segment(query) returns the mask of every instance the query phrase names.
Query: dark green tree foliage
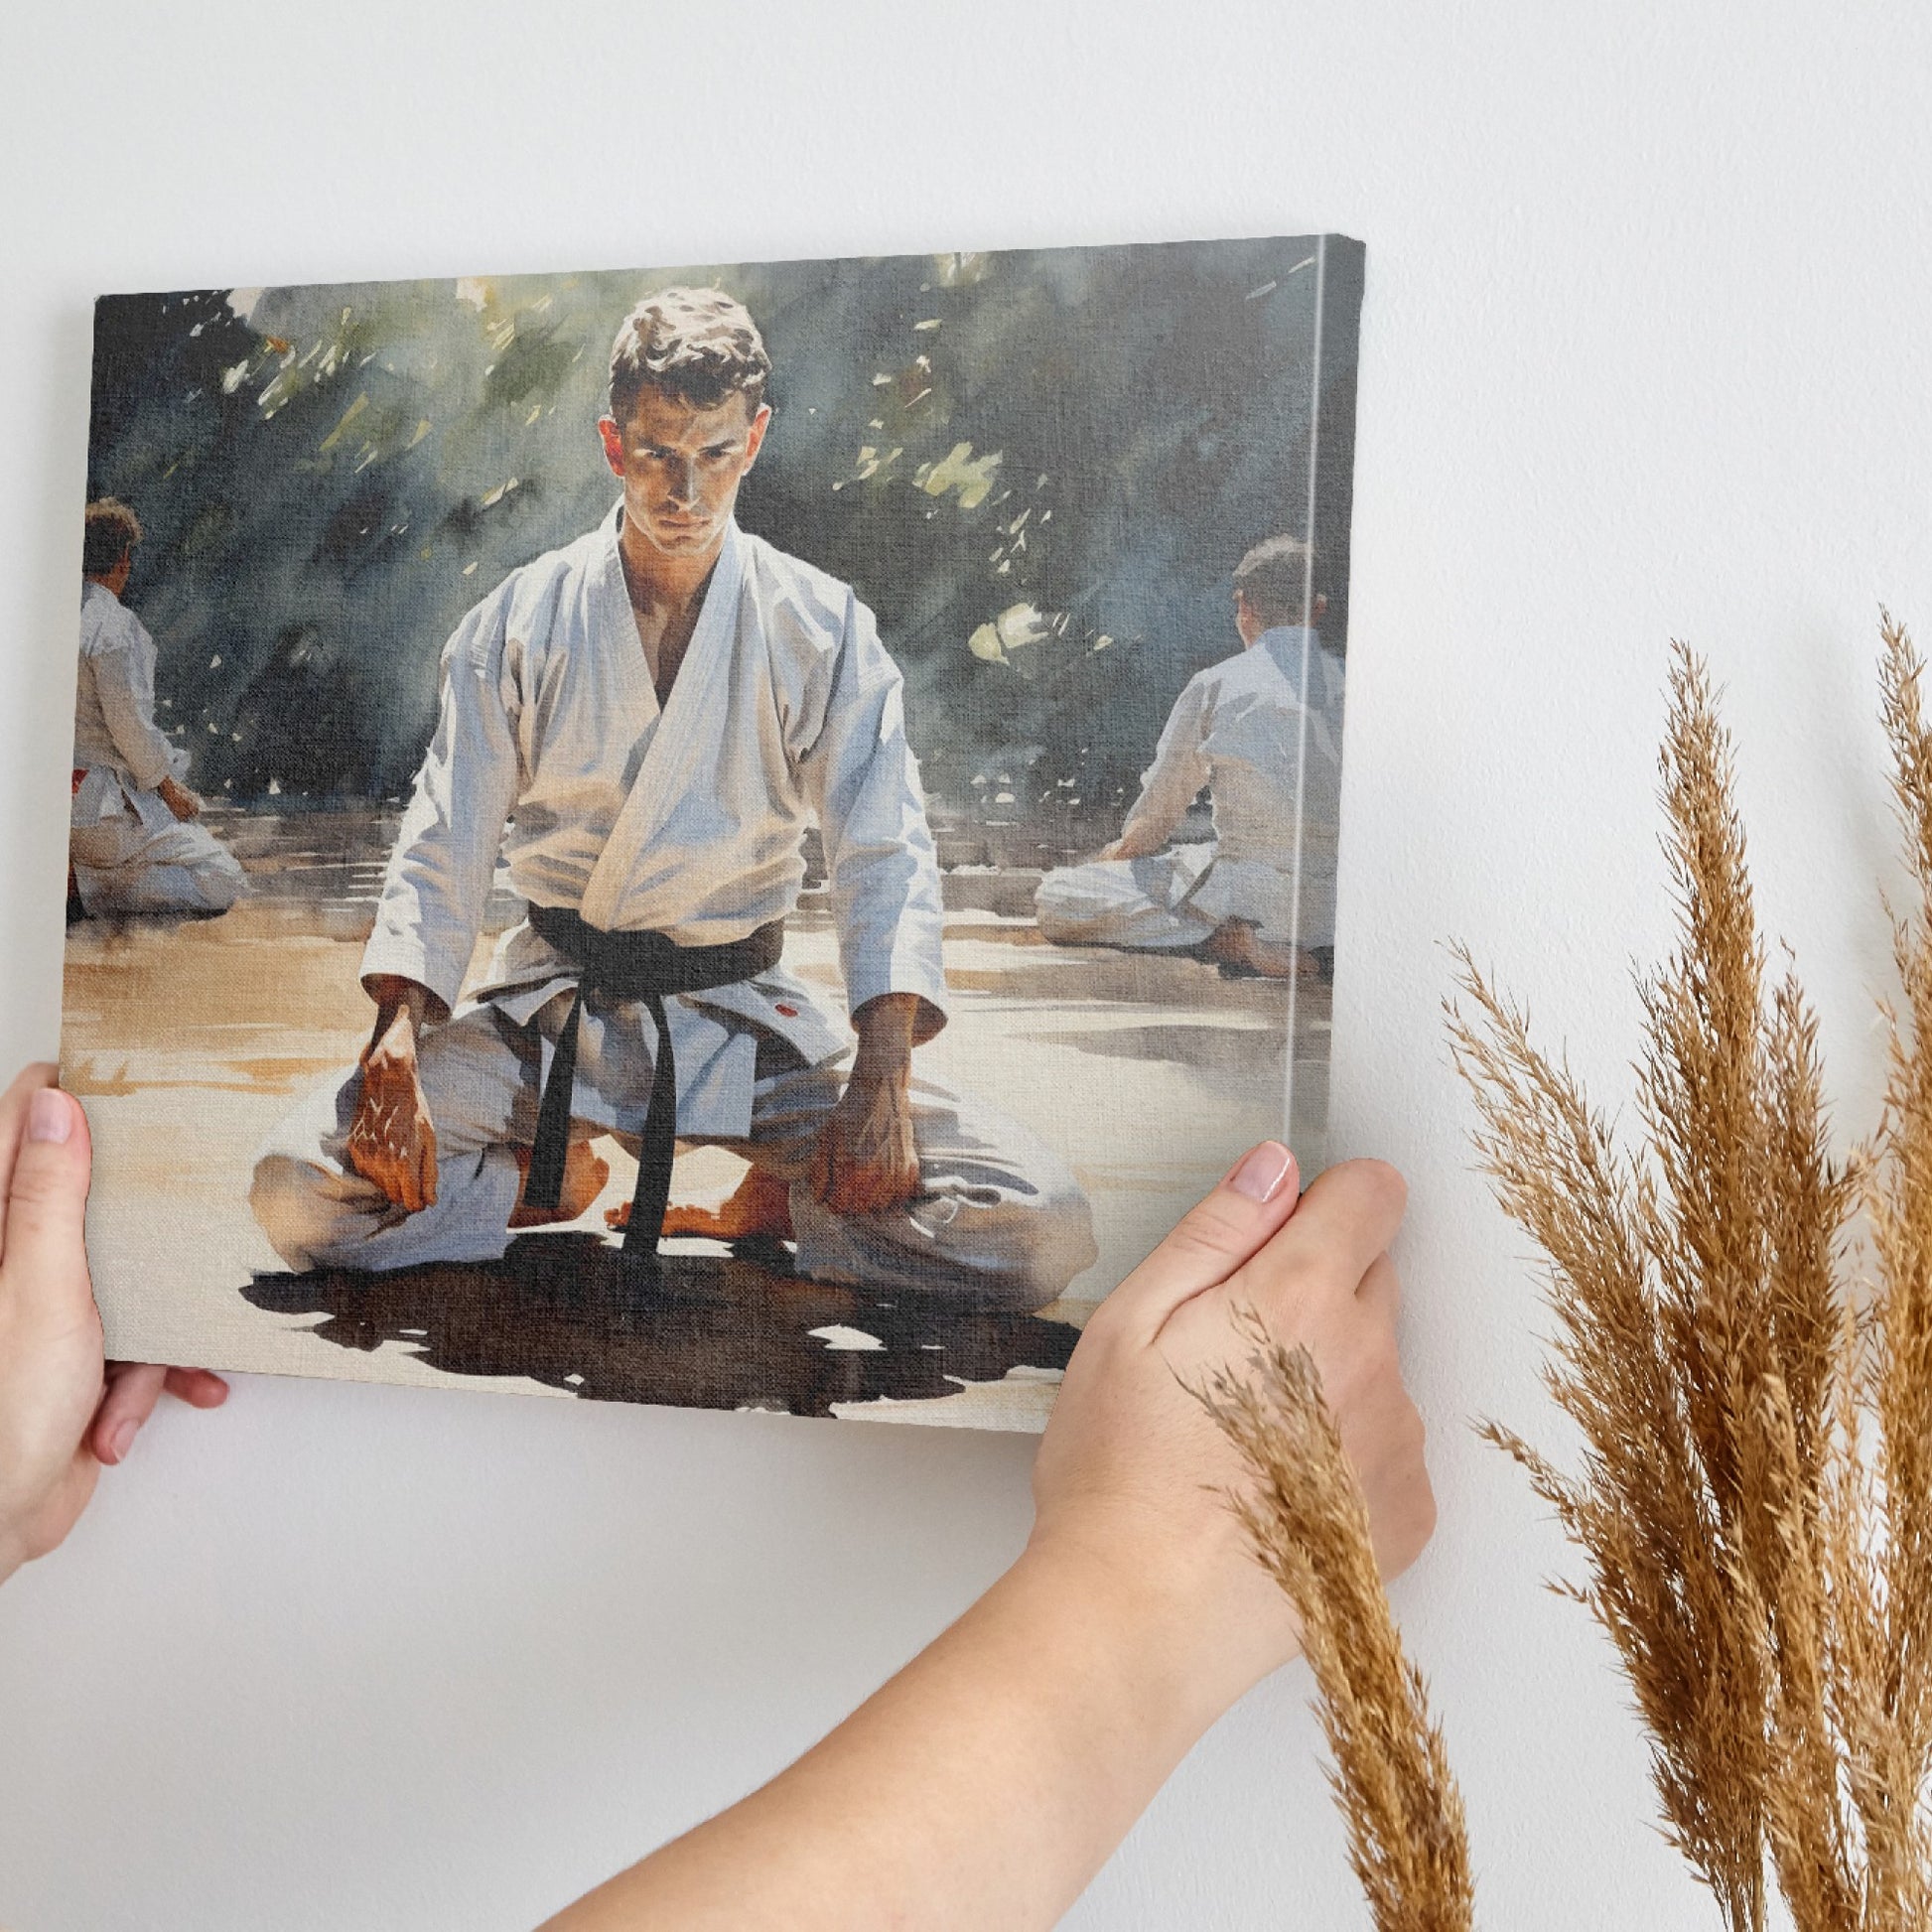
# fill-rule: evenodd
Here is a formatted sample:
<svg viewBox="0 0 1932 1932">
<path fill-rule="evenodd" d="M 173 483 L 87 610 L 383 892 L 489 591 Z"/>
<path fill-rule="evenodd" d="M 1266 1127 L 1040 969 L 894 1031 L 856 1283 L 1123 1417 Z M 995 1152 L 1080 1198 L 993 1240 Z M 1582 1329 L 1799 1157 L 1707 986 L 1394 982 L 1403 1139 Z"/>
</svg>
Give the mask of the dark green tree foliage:
<svg viewBox="0 0 1932 1932">
<path fill-rule="evenodd" d="M 1299 239 L 677 269 L 651 272 L 103 298 L 97 308 L 89 490 L 132 500 L 149 530 L 129 596 L 161 643 L 161 717 L 194 752 L 198 784 L 238 798 L 393 796 L 406 789 L 432 727 L 438 650 L 464 611 L 514 566 L 582 533 L 616 498 L 596 438 L 612 336 L 640 293 L 675 281 L 715 282 L 744 299 L 763 328 L 775 364 L 772 434 L 740 501 L 745 525 L 855 584 L 908 677 L 908 716 L 936 803 L 953 814 L 1047 828 L 1104 821 L 1131 788 L 1185 678 L 1236 647 L 1227 599 L 1231 566 L 1260 537 L 1307 525 L 1316 280 L 1311 240 Z M 1317 504 L 1333 642 L 1343 634 L 1360 248 L 1330 241 L 1326 258 Z"/>
</svg>

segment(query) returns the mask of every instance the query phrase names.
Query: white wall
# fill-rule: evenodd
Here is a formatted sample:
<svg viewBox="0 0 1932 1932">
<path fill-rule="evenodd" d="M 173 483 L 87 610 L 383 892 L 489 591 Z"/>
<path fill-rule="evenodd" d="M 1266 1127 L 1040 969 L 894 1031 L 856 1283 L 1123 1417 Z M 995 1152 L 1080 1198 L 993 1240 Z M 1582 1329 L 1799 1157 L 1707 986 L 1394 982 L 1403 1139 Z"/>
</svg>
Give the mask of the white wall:
<svg viewBox="0 0 1932 1932">
<path fill-rule="evenodd" d="M 1516 1477 L 1465 1426 L 1487 1412 L 1551 1436 L 1536 1384 L 1534 1276 L 1465 1163 L 1466 1110 L 1442 1053 L 1443 937 L 1467 934 L 1614 1099 L 1635 1037 L 1626 964 L 1667 937 L 1651 790 L 1667 637 L 1696 639 L 1727 685 L 1766 918 L 1793 943 L 1818 1001 L 1848 1132 L 1870 1117 L 1885 937 L 1871 885 L 1890 863 L 1872 706 L 1877 601 L 1932 624 L 1928 29 L 1913 6 L 1619 6 L 1568 21 L 1537 0 L 1473 4 L 801 6 L 204 5 L 161 12 L 103 0 L 9 22 L 0 175 L 0 804 L 21 836 L 0 853 L 0 1066 L 56 1048 L 67 732 L 92 295 L 98 290 L 1335 229 L 1367 239 L 1337 1050 L 1339 1148 L 1388 1154 L 1412 1175 L 1406 1343 L 1444 1497 L 1440 1543 L 1398 1590 L 1467 1792 L 1488 1927 L 1714 1924 L 1653 1828 L 1643 1754 L 1606 1652 L 1579 1613 L 1538 1590 L 1564 1554 Z M 515 1927 L 775 1769 L 961 1607 L 1019 1548 L 1028 1520 L 1026 1441 L 260 1380 L 212 1419 L 165 1413 L 65 1551 L 0 1596 L 0 1918 L 23 1929 Z M 1201 1746 L 1072 1917 L 1078 1927 L 1358 1925 L 1297 1672 L 1260 1692 Z"/>
</svg>

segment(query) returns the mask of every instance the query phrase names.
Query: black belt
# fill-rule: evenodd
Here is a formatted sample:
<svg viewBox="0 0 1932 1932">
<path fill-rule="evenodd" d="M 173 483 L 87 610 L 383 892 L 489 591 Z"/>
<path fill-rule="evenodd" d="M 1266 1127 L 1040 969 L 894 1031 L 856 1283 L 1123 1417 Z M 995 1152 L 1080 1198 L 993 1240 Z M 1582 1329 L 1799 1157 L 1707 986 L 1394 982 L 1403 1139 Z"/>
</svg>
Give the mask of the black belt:
<svg viewBox="0 0 1932 1932">
<path fill-rule="evenodd" d="M 581 1013 L 586 993 L 643 1002 L 658 1032 L 652 1083 L 642 1128 L 638 1175 L 622 1249 L 627 1260 L 653 1263 L 667 1205 L 676 1135 L 677 1077 L 664 998 L 745 981 L 777 965 L 782 953 L 784 921 L 772 921 L 734 943 L 685 947 L 654 931 L 612 931 L 592 925 L 571 909 L 532 904 L 528 914 L 532 929 L 579 968 L 578 985 L 544 1085 L 524 1198 L 529 1206 L 553 1210 L 559 1205 L 568 1145 Z"/>
</svg>

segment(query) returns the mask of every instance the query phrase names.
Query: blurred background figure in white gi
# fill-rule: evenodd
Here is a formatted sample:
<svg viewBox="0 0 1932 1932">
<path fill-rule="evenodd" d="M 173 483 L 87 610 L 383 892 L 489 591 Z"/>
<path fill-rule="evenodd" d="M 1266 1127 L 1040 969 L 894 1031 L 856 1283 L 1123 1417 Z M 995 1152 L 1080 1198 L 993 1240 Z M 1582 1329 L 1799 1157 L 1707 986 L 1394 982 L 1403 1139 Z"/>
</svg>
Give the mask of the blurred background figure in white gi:
<svg viewBox="0 0 1932 1932">
<path fill-rule="evenodd" d="M 203 802 L 184 784 L 189 757 L 155 725 L 155 642 L 139 619 L 121 603 L 143 529 L 132 507 L 108 496 L 86 505 L 70 827 L 69 916 L 141 913 L 220 913 L 246 889 L 242 869 L 230 853 L 197 820 Z"/>
<path fill-rule="evenodd" d="M 1300 539 L 1279 535 L 1248 551 L 1233 576 L 1233 611 L 1243 650 L 1197 674 L 1181 691 L 1120 837 L 1093 861 L 1048 872 L 1035 903 L 1041 933 L 1052 942 L 1195 953 L 1236 974 L 1331 977 L 1343 676 L 1341 657 L 1322 645 L 1317 628 L 1326 601 L 1314 588 L 1314 553 Z M 1210 791 L 1213 837 L 1205 843 L 1170 844 L 1202 789 Z"/>
</svg>

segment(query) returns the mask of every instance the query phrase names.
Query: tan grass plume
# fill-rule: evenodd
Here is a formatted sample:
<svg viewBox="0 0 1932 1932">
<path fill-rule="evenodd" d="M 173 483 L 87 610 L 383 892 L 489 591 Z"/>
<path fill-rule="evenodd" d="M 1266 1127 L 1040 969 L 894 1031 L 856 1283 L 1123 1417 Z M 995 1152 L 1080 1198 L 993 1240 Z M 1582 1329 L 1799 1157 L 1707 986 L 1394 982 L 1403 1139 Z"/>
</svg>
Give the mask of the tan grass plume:
<svg viewBox="0 0 1932 1932">
<path fill-rule="evenodd" d="M 1637 986 L 1645 1020 L 1635 1136 L 1620 1141 L 1565 1062 L 1535 1045 L 1526 1016 L 1457 949 L 1462 1004 L 1448 1007 L 1452 1053 L 1477 1103 L 1476 1151 L 1502 1205 L 1543 1251 L 1554 1329 L 1545 1379 L 1583 1438 L 1578 1465 L 1567 1469 L 1497 1423 L 1483 1433 L 1515 1457 L 1585 1559 L 1585 1581 L 1556 1587 L 1588 1608 L 1614 1646 L 1649 1737 L 1652 1774 L 1667 1834 L 1709 1888 L 1730 1932 L 1763 1932 L 1774 1886 L 1799 1932 L 1917 1932 L 1932 1920 L 1932 738 L 1922 701 L 1922 666 L 1902 625 L 1882 615 L 1881 709 L 1912 896 L 1892 929 L 1903 1004 L 1887 1008 L 1888 1079 L 1877 1129 L 1845 1160 L 1831 1153 L 1816 1020 L 1791 969 L 1771 976 L 1753 905 L 1726 738 L 1703 664 L 1678 646 L 1660 770 L 1679 934 L 1662 968 Z M 1229 1497 L 1262 1563 L 1300 1611 L 1354 1865 L 1380 1932 L 1463 1932 L 1473 1908 L 1462 1806 L 1420 1676 L 1403 1655 L 1376 1569 L 1365 1506 L 1305 1350 L 1285 1348 L 1248 1315 L 1249 1371 L 1226 1370 L 1197 1393 L 1245 1459 L 1253 1485 Z"/>
<path fill-rule="evenodd" d="M 1282 1346 L 1251 1312 L 1240 1319 L 1253 1348 L 1245 1374 L 1232 1369 L 1213 1375 L 1198 1395 L 1246 1463 L 1253 1485 L 1228 1496 L 1260 1562 L 1295 1606 L 1302 1620 L 1304 1649 L 1316 1680 L 1318 1716 L 1331 1753 L 1330 1782 L 1347 1826 L 1351 1863 L 1368 1900 L 1376 1932 L 1469 1932 L 1473 1889 L 1462 1805 L 1420 1675 L 1403 1653 L 1373 1553 L 1366 1502 L 1321 1396 L 1318 1374 L 1307 1350 Z"/>
<path fill-rule="evenodd" d="M 1679 939 L 1662 969 L 1639 987 L 1645 1017 L 1636 1146 L 1620 1146 L 1564 1061 L 1535 1046 L 1525 1015 L 1458 952 L 1464 1008 L 1449 1008 L 1453 1053 L 1478 1102 L 1476 1150 L 1502 1204 L 1545 1254 L 1554 1325 L 1547 1384 L 1585 1439 L 1580 1468 L 1567 1471 L 1500 1425 L 1485 1432 L 1519 1461 L 1587 1561 L 1587 1582 L 1567 1588 L 1597 1617 L 1616 1649 L 1651 1740 L 1652 1770 L 1668 1834 L 1709 1886 L 1733 1932 L 1759 1932 L 1773 1881 L 1801 1932 L 1885 1932 L 1932 1923 L 1932 1877 L 1923 1805 L 1932 1748 L 1932 741 L 1920 706 L 1920 664 L 1902 627 L 1884 617 L 1881 702 L 1915 901 L 1893 930 L 1906 1011 L 1890 1020 L 1890 1079 L 1874 1140 L 1843 1163 L 1831 1155 L 1815 1019 L 1792 972 L 1770 979 L 1752 902 L 1727 742 L 1703 664 L 1679 646 L 1661 769 Z M 1863 1206 L 1873 1263 L 1863 1317 L 1856 1316 L 1849 1229 Z"/>
</svg>

